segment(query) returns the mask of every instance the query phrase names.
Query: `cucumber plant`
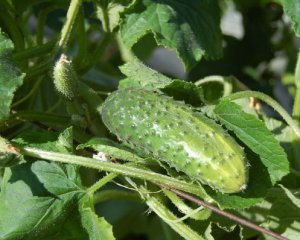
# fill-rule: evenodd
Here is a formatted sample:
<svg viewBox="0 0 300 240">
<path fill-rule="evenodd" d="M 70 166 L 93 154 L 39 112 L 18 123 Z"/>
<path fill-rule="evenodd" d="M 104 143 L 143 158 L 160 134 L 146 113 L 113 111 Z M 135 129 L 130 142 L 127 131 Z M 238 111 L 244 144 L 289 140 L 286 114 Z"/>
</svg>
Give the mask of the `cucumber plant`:
<svg viewBox="0 0 300 240">
<path fill-rule="evenodd" d="M 147 0 L 60 0 L 34 1 L 1 0 L 0 8 L 0 239 L 8 240 L 23 239 L 63 239 L 93 240 L 104 239 L 263 239 L 299 239 L 300 142 L 299 118 L 300 94 L 300 56 L 296 54 L 299 50 L 300 16 L 298 1 L 283 0 L 279 1 L 263 0 L 241 1 L 195 0 L 191 1 Z M 173 51 L 157 58 L 166 49 Z M 167 58 L 174 53 L 178 58 Z"/>
</svg>

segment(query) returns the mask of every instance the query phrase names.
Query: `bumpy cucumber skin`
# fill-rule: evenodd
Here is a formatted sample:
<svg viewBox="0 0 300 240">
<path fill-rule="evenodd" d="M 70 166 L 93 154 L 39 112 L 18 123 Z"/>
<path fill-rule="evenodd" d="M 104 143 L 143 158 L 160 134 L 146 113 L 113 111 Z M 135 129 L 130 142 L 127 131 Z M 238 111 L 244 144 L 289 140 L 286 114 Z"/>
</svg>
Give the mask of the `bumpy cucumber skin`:
<svg viewBox="0 0 300 240">
<path fill-rule="evenodd" d="M 110 131 L 116 135 L 118 139 L 126 143 L 131 147 L 139 150 L 148 155 L 152 155 L 159 160 L 167 163 L 178 171 L 182 171 L 192 179 L 200 181 L 223 193 L 231 193 L 238 192 L 245 189 L 248 177 L 248 171 L 247 166 L 242 148 L 221 127 L 211 120 L 199 113 L 195 113 L 186 105 L 164 96 L 142 89 L 123 89 L 115 92 L 108 97 L 104 103 L 101 114 L 104 123 Z"/>
<path fill-rule="evenodd" d="M 73 67 L 72 61 L 68 60 L 67 56 L 63 54 L 62 54 L 60 58 L 56 63 L 53 69 L 53 74 L 54 84 L 56 89 L 61 96 L 70 101 L 74 99 L 78 93 L 78 78 L 76 73 Z"/>
</svg>

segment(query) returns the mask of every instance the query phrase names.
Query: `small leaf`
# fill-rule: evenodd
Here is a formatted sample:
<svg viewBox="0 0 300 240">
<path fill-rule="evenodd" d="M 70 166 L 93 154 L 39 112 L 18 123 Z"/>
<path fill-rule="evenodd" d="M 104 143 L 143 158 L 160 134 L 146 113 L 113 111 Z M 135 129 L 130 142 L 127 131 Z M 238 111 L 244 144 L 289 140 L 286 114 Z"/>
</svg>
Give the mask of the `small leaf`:
<svg viewBox="0 0 300 240">
<path fill-rule="evenodd" d="M 296 207 L 300 208 L 300 202 L 299 193 L 297 198 L 291 191 L 284 187 L 285 186 L 280 185 L 280 186 L 284 191 L 287 196 L 290 200 Z"/>
<path fill-rule="evenodd" d="M 101 20 L 103 27 L 104 30 L 109 32 L 113 32 L 114 30 L 119 24 L 121 17 L 121 13 L 123 12 L 134 4 L 135 0 L 112 0 L 110 1 L 96 1 L 97 11 L 96 10 L 97 17 Z"/>
<path fill-rule="evenodd" d="M 80 149 L 87 148 L 91 148 L 95 150 L 103 153 L 108 157 L 127 161 L 138 162 L 144 163 L 146 161 L 144 159 L 129 151 L 124 150 L 120 148 L 116 145 L 112 146 L 112 141 L 107 141 L 106 139 L 100 138 L 91 138 L 87 143 L 81 144 L 77 146 L 77 150 Z"/>
<path fill-rule="evenodd" d="M 143 88 L 148 89 L 154 91 L 160 90 L 170 96 L 177 100 L 184 100 L 186 103 L 194 105 L 201 105 L 204 99 L 203 94 L 202 88 L 197 86 L 191 82 L 186 81 L 177 79 L 172 79 L 144 65 L 138 58 L 134 58 L 119 68 L 122 73 L 128 77 L 120 81 L 119 88 Z"/>
<path fill-rule="evenodd" d="M 177 100 L 183 100 L 185 103 L 193 105 L 198 107 L 203 105 L 204 99 L 203 90 L 201 87 L 197 87 L 194 83 L 175 79 L 170 84 L 165 86 L 162 90 L 163 92 Z"/>
<path fill-rule="evenodd" d="M 285 13 L 289 16 L 292 22 L 294 30 L 297 36 L 300 36 L 300 1 L 296 0 L 283 0 L 283 5 Z"/>
<path fill-rule="evenodd" d="M 23 81 L 25 75 L 21 73 L 19 69 L 16 66 L 11 60 L 11 54 L 13 50 L 13 44 L 11 40 L 6 37 L 4 33 L 3 34 L 0 29 L 0 120 L 5 119 L 9 116 L 10 110 L 10 106 L 14 97 L 14 93 L 18 87 L 22 85 Z"/>
<path fill-rule="evenodd" d="M 282 179 L 282 177 L 289 173 L 289 163 L 286 154 L 283 149 L 263 122 L 251 114 L 245 113 L 240 106 L 235 103 L 228 100 L 222 100 L 216 107 L 214 111 L 217 115 L 220 121 L 229 129 L 233 131 L 238 138 L 242 141 L 254 152 L 259 155 L 262 162 L 267 168 L 273 184 Z"/>
<path fill-rule="evenodd" d="M 142 87 L 150 90 L 163 88 L 171 83 L 172 83 L 173 79 L 169 78 L 158 72 L 144 65 L 139 59 L 135 58 L 132 59 L 132 60 L 120 67 L 121 72 L 128 77 L 127 78 L 127 79 L 121 81 L 120 84 L 119 88 L 138 87 Z"/>
<path fill-rule="evenodd" d="M 39 148 L 45 150 L 52 151 L 56 151 L 64 153 L 68 153 L 69 152 L 57 139 L 59 135 L 57 133 L 49 132 L 34 132 L 28 131 L 22 133 L 12 140 L 12 143 L 18 144 L 23 146 L 27 146 Z"/>
<path fill-rule="evenodd" d="M 86 197 L 81 200 L 80 204 L 79 209 L 81 216 L 82 225 L 89 235 L 89 239 L 92 240 L 111 240 L 115 239 L 115 238 L 113 234 L 112 227 L 103 217 L 98 217 L 93 210 L 93 206 L 89 198 Z"/>
<path fill-rule="evenodd" d="M 73 129 L 74 128 L 70 127 L 66 129 L 58 136 L 58 143 L 65 147 L 68 151 L 68 152 L 72 153 L 73 149 L 73 137 L 74 139 L 73 133 Z"/>
<path fill-rule="evenodd" d="M 130 48 L 141 38 L 149 32 L 153 34 L 158 45 L 166 47 L 175 50 L 183 61 L 187 69 L 191 68 L 204 56 L 213 59 L 221 57 L 222 53 L 222 40 L 220 28 L 220 13 L 217 1 L 213 0 L 209 1 L 203 0 L 191 0 L 187 1 L 179 0 L 156 0 L 154 1 L 146 0 L 136 2 L 133 8 L 127 11 L 121 26 L 121 37 L 125 45 Z"/>
</svg>

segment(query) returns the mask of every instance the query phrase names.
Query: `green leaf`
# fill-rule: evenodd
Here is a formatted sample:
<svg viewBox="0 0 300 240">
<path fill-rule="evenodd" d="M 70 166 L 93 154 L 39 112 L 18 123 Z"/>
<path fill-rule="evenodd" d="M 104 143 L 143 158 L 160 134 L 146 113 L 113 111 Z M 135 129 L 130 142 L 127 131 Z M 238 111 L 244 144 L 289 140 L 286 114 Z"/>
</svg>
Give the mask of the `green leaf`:
<svg viewBox="0 0 300 240">
<path fill-rule="evenodd" d="M 287 154 L 290 164 L 290 168 L 299 172 L 300 172 L 300 141 L 299 137 L 295 134 L 294 130 L 289 126 L 282 122 L 274 119 L 265 118 L 264 121 L 269 130 L 274 134 L 276 138 L 284 149 Z M 292 174 L 289 174 L 288 176 L 284 178 L 284 185 L 292 188 L 296 188 L 298 187 L 299 179 Z"/>
<path fill-rule="evenodd" d="M 163 92 L 177 100 L 183 101 L 188 104 L 190 104 L 196 107 L 202 106 L 204 101 L 204 97 L 203 90 L 201 87 L 197 87 L 194 83 L 175 79 L 170 84 L 165 86 L 162 90 Z"/>
<path fill-rule="evenodd" d="M 156 91 L 160 90 L 170 96 L 177 100 L 184 100 L 186 103 L 198 106 L 202 104 L 203 100 L 203 92 L 201 87 L 198 87 L 193 83 L 177 79 L 172 79 L 144 65 L 138 58 L 134 58 L 119 68 L 122 73 L 128 77 L 120 81 L 119 88 L 143 88 Z"/>
<path fill-rule="evenodd" d="M 67 218 L 70 212 L 76 205 L 77 199 L 85 193 L 79 189 L 75 191 L 73 187 L 67 187 L 63 185 L 68 181 L 66 176 L 61 176 L 61 169 L 53 164 L 46 163 L 41 161 L 37 161 L 32 165 L 29 163 L 20 164 L 11 169 L 6 168 L 2 184 L 0 196 L 0 239 L 12 240 L 19 239 L 41 239 L 42 237 L 55 235 L 60 229 L 62 225 Z M 61 194 L 54 196 L 48 191 L 47 187 L 52 191 L 51 182 L 57 184 L 56 192 Z M 49 182 L 42 184 L 34 172 L 43 173 L 43 180 L 48 179 Z M 45 167 L 48 168 L 45 172 Z"/>
<path fill-rule="evenodd" d="M 57 140 L 59 136 L 57 133 L 49 132 L 34 132 L 28 131 L 22 133 L 12 140 L 12 143 L 18 144 L 24 146 L 29 146 L 39 148 L 45 150 L 62 152 L 63 153 L 68 153 L 68 150 Z"/>
<path fill-rule="evenodd" d="M 74 128 L 70 127 L 66 129 L 58 136 L 58 144 L 65 147 L 68 152 L 72 153 L 73 151 L 73 137 L 74 139 L 73 129 Z"/>
<path fill-rule="evenodd" d="M 288 189 L 282 186 L 281 185 L 282 191 L 279 190 L 268 199 L 272 201 L 271 209 L 268 213 L 267 221 L 262 224 L 263 226 L 268 228 L 280 234 L 288 239 L 295 239 L 295 240 L 299 238 L 300 226 L 300 210 L 299 212 L 300 204 L 300 197 L 299 192 L 292 192 Z M 266 238 L 271 240 L 270 236 Z"/>
<path fill-rule="evenodd" d="M 121 27 L 121 38 L 125 45 L 130 48 L 141 38 L 150 32 L 154 35 L 157 44 L 177 51 L 178 55 L 183 61 L 187 69 L 191 69 L 203 56 L 213 59 L 221 57 L 222 53 L 222 39 L 219 25 L 220 21 L 220 13 L 217 1 L 195 0 L 186 1 L 182 0 L 143 0 L 136 3 L 132 8 L 127 11 Z"/>
<path fill-rule="evenodd" d="M 139 59 L 135 58 L 133 58 L 127 63 L 120 67 L 121 72 L 128 77 L 127 78 L 127 79 L 121 81 L 119 87 L 119 88 L 138 87 L 142 87 L 150 90 L 154 90 L 158 89 L 163 88 L 171 83 L 172 83 L 173 79 L 169 78 L 158 72 L 144 65 Z"/>
<path fill-rule="evenodd" d="M 11 60 L 11 55 L 14 47 L 12 41 L 6 37 L 4 33 L 3 34 L 0 29 L 0 120 L 5 119 L 9 116 L 10 110 L 10 106 L 14 97 L 14 93 L 18 87 L 22 85 L 25 74 L 22 74 L 16 66 Z"/>
<path fill-rule="evenodd" d="M 77 185 L 76 181 L 75 183 L 73 178 L 74 172 L 73 174 L 71 170 L 68 171 L 64 169 L 56 163 L 49 163 L 40 161 L 38 162 L 33 163 L 31 169 L 36 176 L 46 189 L 51 193 L 57 196 L 70 193 L 74 194 L 75 192 L 83 193 L 83 191 L 79 185 Z"/>
<path fill-rule="evenodd" d="M 296 34 L 296 35 L 300 37 L 300 1 L 298 0 L 283 0 L 283 5 L 285 13 L 289 16 L 292 22 L 294 30 Z"/>
<path fill-rule="evenodd" d="M 284 191 L 287 196 L 290 200 L 296 207 L 300 208 L 300 197 L 299 199 L 300 196 L 298 192 L 297 196 L 298 194 L 297 198 L 291 191 L 284 187 L 285 186 L 280 185 L 280 186 Z"/>
<path fill-rule="evenodd" d="M 64 240 L 85 240 L 89 239 L 88 233 L 83 229 L 81 222 L 81 215 L 78 208 L 77 206 L 68 217 L 65 222 L 61 229 L 62 230 L 55 235 L 55 239 Z M 50 238 L 44 239 L 47 240 L 53 240 L 53 239 L 52 235 Z"/>
<path fill-rule="evenodd" d="M 80 204 L 79 209 L 81 216 L 82 225 L 89 235 L 89 239 L 92 240 L 108 240 L 115 239 L 113 234 L 112 227 L 103 217 L 98 217 L 93 210 L 93 206 L 88 197 L 82 199 Z"/>
<path fill-rule="evenodd" d="M 96 13 L 98 18 L 102 21 L 103 27 L 105 31 L 113 32 L 114 30 L 119 24 L 121 17 L 121 13 L 123 12 L 132 5 L 134 4 L 135 0 L 109 0 L 111 1 L 103 0 L 99 0 L 101 1 L 96 1 L 97 9 Z"/>
<path fill-rule="evenodd" d="M 263 122 L 251 114 L 245 113 L 240 106 L 235 103 L 228 100 L 222 100 L 215 108 L 214 112 L 216 113 L 220 121 L 229 129 L 233 131 L 238 138 L 242 141 L 254 152 L 259 155 L 262 162 L 267 168 L 272 182 L 273 184 L 289 173 L 289 163 L 286 154 L 283 149 Z"/>
<path fill-rule="evenodd" d="M 16 138 L 11 141 L 21 145 L 31 146 L 29 147 L 36 147 L 45 150 L 55 151 L 63 153 L 72 153 L 73 147 L 73 128 L 69 127 L 59 134 L 58 133 L 40 132 L 25 132 L 21 134 Z M 78 166 L 69 164 L 65 166 L 65 170 L 70 179 L 69 185 L 78 184 L 76 185 L 81 186 L 81 180 L 80 176 L 78 172 Z M 60 166 L 55 164 L 53 167 L 58 167 L 57 172 L 61 172 L 59 174 L 63 175 L 63 178 L 65 178 L 64 173 L 59 170 Z M 41 178 L 48 175 L 40 174 Z M 52 181 L 49 179 L 49 183 Z M 50 183 L 53 184 L 55 183 Z"/>
<path fill-rule="evenodd" d="M 22 133 L 12 140 L 12 143 L 18 144 L 18 145 L 34 147 L 39 148 L 44 150 L 55 151 L 63 153 L 72 153 L 73 149 L 73 128 L 69 127 L 59 134 L 59 133 L 50 132 L 42 131 L 40 132 L 26 131 Z"/>
<path fill-rule="evenodd" d="M 8 172 L 13 171 L 18 171 L 14 176 L 26 178 L 20 187 L 23 191 L 13 188 L 8 197 L 4 196 L 4 200 L 7 204 L 2 212 L 0 207 L 0 213 L 4 214 L 2 219 L 0 215 L 0 224 L 7 221 L 9 211 L 12 211 L 16 208 L 14 204 L 9 204 L 6 198 L 11 197 L 19 198 L 18 194 L 27 194 L 29 199 L 24 198 L 25 203 L 16 201 L 20 209 L 24 209 L 24 214 L 17 214 L 13 216 L 11 222 L 3 226 L 7 228 L 9 224 L 18 226 L 3 233 L 9 236 L 14 236 L 10 239 L 15 239 L 15 237 L 24 237 L 24 239 L 39 239 L 42 237 L 47 237 L 44 239 L 73 239 L 83 240 L 88 239 L 114 239 L 111 231 L 111 226 L 95 214 L 91 202 L 89 206 L 83 205 L 84 199 L 87 199 L 86 191 L 82 187 L 81 181 L 77 166 L 69 164 L 63 165 L 52 162 L 37 161 L 31 164 L 27 163 L 16 167 L 11 170 L 7 169 Z M 72 128 L 68 128 L 60 134 L 43 132 L 26 132 L 14 139 L 14 143 L 30 146 L 38 147 L 41 149 L 62 152 L 68 152 L 72 147 L 73 135 Z M 29 212 L 33 217 L 32 221 L 27 221 Z M 28 188 L 29 193 L 22 193 Z M 69 219 L 69 216 L 73 216 L 74 220 Z M 10 176 L 5 178 L 10 180 Z M 13 178 L 12 182 L 17 181 Z M 22 168 L 21 172 L 18 168 Z M 77 211 L 76 207 L 80 208 Z M 0 225 L 0 232 L 2 230 Z M 20 226 L 21 230 L 17 227 Z M 4 190 L 6 189 L 4 184 Z"/>
</svg>

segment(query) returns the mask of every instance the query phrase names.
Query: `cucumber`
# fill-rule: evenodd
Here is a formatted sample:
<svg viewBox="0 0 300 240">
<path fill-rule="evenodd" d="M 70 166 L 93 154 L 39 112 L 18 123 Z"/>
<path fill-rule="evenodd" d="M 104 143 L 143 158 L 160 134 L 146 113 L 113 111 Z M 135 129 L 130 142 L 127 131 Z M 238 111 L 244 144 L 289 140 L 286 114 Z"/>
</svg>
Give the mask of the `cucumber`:
<svg viewBox="0 0 300 240">
<path fill-rule="evenodd" d="M 171 98 L 143 89 L 121 89 L 111 94 L 104 103 L 101 112 L 103 121 L 109 130 L 130 147 L 166 163 L 177 170 L 183 172 L 193 180 L 197 180 L 223 193 L 231 193 L 238 192 L 246 188 L 248 176 L 248 169 L 243 150 L 235 141 L 232 137 L 225 132 L 220 126 L 200 113 L 193 112 L 189 106 L 176 101 Z"/>
<path fill-rule="evenodd" d="M 62 54 L 60 58 L 56 63 L 53 69 L 53 75 L 54 83 L 55 87 L 59 94 L 67 100 L 71 101 L 77 96 L 78 92 L 78 83 L 79 81 L 76 73 L 73 67 L 72 61 L 68 60 L 67 56 L 63 54 Z"/>
</svg>

